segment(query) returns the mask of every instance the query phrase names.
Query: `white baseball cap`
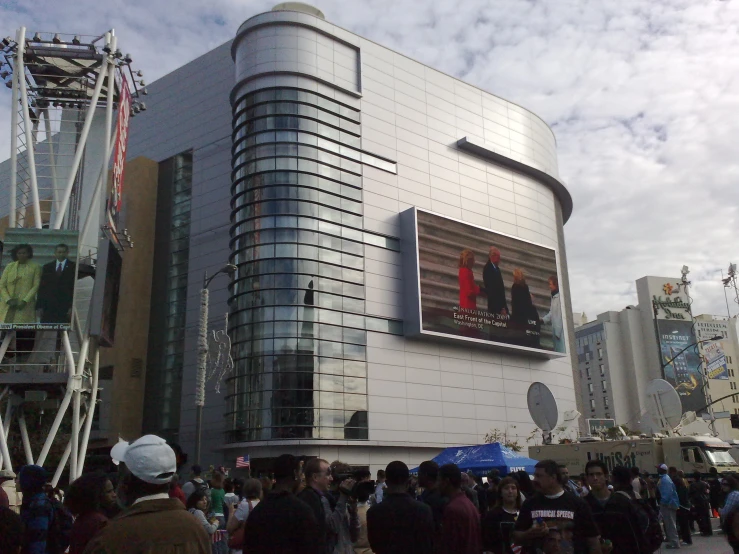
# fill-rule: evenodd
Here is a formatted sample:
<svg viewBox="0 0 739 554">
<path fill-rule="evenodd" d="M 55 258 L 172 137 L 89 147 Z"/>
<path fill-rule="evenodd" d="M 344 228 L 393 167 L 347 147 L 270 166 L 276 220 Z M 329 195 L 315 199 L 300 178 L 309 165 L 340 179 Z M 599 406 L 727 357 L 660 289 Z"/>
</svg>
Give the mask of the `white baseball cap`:
<svg viewBox="0 0 739 554">
<path fill-rule="evenodd" d="M 663 463 L 658 466 L 657 465 L 657 469 L 661 470 L 668 471 L 668 468 L 669 469 L 667 465 Z"/>
<path fill-rule="evenodd" d="M 153 484 L 164 484 L 169 483 L 176 471 L 176 456 L 173 450 L 163 438 L 153 435 L 146 435 L 131 443 L 121 440 L 111 449 L 111 456 L 116 464 L 120 461 L 124 462 L 133 475 L 145 482 Z"/>
</svg>

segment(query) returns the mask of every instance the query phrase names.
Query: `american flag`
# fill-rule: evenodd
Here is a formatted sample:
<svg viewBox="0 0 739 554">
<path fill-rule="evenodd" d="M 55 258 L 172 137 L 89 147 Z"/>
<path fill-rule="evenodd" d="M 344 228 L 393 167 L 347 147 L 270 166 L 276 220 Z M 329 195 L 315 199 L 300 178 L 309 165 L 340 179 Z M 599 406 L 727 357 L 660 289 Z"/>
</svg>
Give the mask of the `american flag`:
<svg viewBox="0 0 739 554">
<path fill-rule="evenodd" d="M 236 459 L 236 468 L 249 468 L 250 466 L 250 460 L 248 455 L 246 456 L 241 456 Z"/>
</svg>

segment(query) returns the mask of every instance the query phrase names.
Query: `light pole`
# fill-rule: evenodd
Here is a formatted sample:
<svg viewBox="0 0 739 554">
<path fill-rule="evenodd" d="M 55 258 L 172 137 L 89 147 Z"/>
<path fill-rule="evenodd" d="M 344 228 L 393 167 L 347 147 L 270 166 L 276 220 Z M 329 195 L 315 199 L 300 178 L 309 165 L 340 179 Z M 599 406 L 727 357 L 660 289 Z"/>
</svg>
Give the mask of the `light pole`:
<svg viewBox="0 0 739 554">
<path fill-rule="evenodd" d="M 196 380 L 195 402 L 196 404 L 196 432 L 195 459 L 198 466 L 201 462 L 201 451 L 202 417 L 205 397 L 206 368 L 208 352 L 208 336 L 207 338 L 208 324 L 209 292 L 208 287 L 210 283 L 218 274 L 223 273 L 231 276 L 237 271 L 238 267 L 232 264 L 227 264 L 216 272 L 209 278 L 207 272 L 204 273 L 203 284 L 201 291 L 201 300 L 198 339 L 198 360 Z"/>
</svg>

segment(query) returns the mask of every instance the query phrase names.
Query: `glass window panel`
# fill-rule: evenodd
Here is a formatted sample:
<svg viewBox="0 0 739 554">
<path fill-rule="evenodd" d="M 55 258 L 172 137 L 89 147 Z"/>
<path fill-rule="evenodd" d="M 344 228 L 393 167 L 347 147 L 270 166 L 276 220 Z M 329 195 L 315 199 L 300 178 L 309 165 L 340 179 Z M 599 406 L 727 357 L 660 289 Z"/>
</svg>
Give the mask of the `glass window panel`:
<svg viewBox="0 0 739 554">
<path fill-rule="evenodd" d="M 319 358 L 320 362 L 320 372 L 322 373 L 340 375 L 344 375 L 344 366 L 345 362 L 340 359 L 332 358 Z"/>
<path fill-rule="evenodd" d="M 343 342 L 350 343 L 360 345 L 366 345 L 366 331 L 355 329 L 343 328 Z"/>
<path fill-rule="evenodd" d="M 342 358 L 342 344 L 338 342 L 325 341 L 321 340 L 322 341 L 318 341 L 318 354 L 321 356 L 333 357 Z"/>
<path fill-rule="evenodd" d="M 275 257 L 280 258 L 296 258 L 298 255 L 298 249 L 296 244 L 290 244 L 278 243 L 275 247 Z"/>
<path fill-rule="evenodd" d="M 297 337 L 297 322 L 280 321 L 274 323 L 274 328 L 273 337 Z"/>
<path fill-rule="evenodd" d="M 345 428 L 344 431 L 344 440 L 368 440 L 368 428 Z"/>
<path fill-rule="evenodd" d="M 348 359 L 361 360 L 366 360 L 366 347 L 362 345 L 350 344 L 344 344 L 344 357 Z"/>
<path fill-rule="evenodd" d="M 298 310 L 297 306 L 278 306 L 274 308 L 275 320 L 288 320 L 290 321 L 297 320 L 297 314 Z"/>
<path fill-rule="evenodd" d="M 368 409 L 367 405 L 367 401 L 366 390 L 361 394 L 344 394 L 344 406 L 346 410 L 353 411 L 365 411 Z"/>
<path fill-rule="evenodd" d="M 328 325 L 322 324 L 320 327 L 320 338 L 323 340 L 327 340 L 332 341 L 341 342 L 343 337 L 342 327 Z"/>
<path fill-rule="evenodd" d="M 347 376 L 356 377 L 360 377 L 365 378 L 367 375 L 367 371 L 366 362 L 362 361 L 346 360 L 344 362 L 344 374 Z"/>
<path fill-rule="evenodd" d="M 323 408 L 343 410 L 344 403 L 343 402 L 343 393 L 320 392 L 319 395 L 320 408 L 323 409 Z"/>
<path fill-rule="evenodd" d="M 353 377 L 345 377 L 343 385 L 345 393 L 358 394 L 367 394 L 367 384 L 366 379 L 364 379 Z"/>
<path fill-rule="evenodd" d="M 345 431 L 343 428 L 322 427 L 318 429 L 319 434 L 319 438 L 324 439 L 344 439 Z"/>
<path fill-rule="evenodd" d="M 279 305 L 290 304 L 288 305 L 297 304 L 298 298 L 298 292 L 294 289 L 276 289 L 274 292 L 274 303 Z"/>
<path fill-rule="evenodd" d="M 319 390 L 323 392 L 343 392 L 344 388 L 344 377 L 340 375 L 324 374 L 319 375 Z"/>
</svg>

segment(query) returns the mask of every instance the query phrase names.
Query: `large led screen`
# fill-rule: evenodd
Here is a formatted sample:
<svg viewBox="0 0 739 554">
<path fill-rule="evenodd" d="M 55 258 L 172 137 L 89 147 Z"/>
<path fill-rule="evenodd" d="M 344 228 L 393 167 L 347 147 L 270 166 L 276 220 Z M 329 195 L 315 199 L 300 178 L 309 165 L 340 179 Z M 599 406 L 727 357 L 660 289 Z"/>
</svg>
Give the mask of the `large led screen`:
<svg viewBox="0 0 739 554">
<path fill-rule="evenodd" d="M 680 396 L 683 412 L 694 411 L 700 416 L 707 411 L 703 408 L 707 404 L 702 373 L 703 362 L 698 352 L 692 321 L 678 320 L 657 320 L 657 325 L 659 336 L 661 361 L 664 377 L 677 391 Z"/>
<path fill-rule="evenodd" d="M 401 214 L 404 273 L 406 284 L 405 326 L 407 335 L 432 335 L 541 351 L 564 353 L 566 341 L 562 314 L 563 306 L 556 254 L 553 249 L 425 211 L 413 208 Z"/>
<path fill-rule="evenodd" d="M 0 329 L 39 330 L 67 330 L 71 328 L 74 295 L 77 276 L 78 232 L 74 231 L 39 229 L 6 229 L 0 283 Z"/>
</svg>

